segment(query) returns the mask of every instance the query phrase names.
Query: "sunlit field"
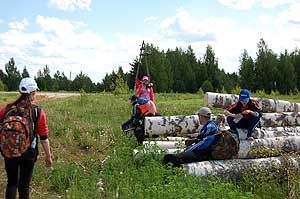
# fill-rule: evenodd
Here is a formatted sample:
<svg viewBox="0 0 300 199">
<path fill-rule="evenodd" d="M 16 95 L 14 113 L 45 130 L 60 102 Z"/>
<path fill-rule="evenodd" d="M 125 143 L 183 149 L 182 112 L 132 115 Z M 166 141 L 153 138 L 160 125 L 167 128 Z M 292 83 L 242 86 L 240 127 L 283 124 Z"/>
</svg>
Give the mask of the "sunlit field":
<svg viewBox="0 0 300 199">
<path fill-rule="evenodd" d="M 225 182 L 220 179 L 211 177 L 205 179 L 185 174 L 181 169 L 168 168 L 161 163 L 161 157 L 152 158 L 151 154 L 143 159 L 138 165 L 133 159 L 132 150 L 138 146 L 133 136 L 123 134 L 119 126 L 130 117 L 131 106 L 128 99 L 129 95 L 114 95 L 106 93 L 89 95 L 83 93 L 79 96 L 61 99 L 39 100 L 38 104 L 45 110 L 49 127 L 49 137 L 54 158 L 53 169 L 45 169 L 42 153 L 36 165 L 31 186 L 31 198 L 38 198 L 110 198 L 208 198 L 273 198 L 285 198 L 289 190 L 284 178 L 279 181 L 279 177 L 270 178 L 263 172 L 259 178 L 250 176 L 239 182 Z M 157 110 L 163 115 L 188 115 L 192 114 L 203 105 L 203 95 L 197 94 L 156 94 Z M 4 198 L 6 180 L 3 160 L 0 159 L 0 198 Z M 0 98 L 0 104 L 2 105 L 16 98 L 18 94 L 2 94 Z M 277 99 L 296 101 L 300 96 L 276 96 Z M 222 113 L 223 109 L 213 109 L 214 113 Z M 273 98 L 275 96 L 265 96 Z"/>
</svg>

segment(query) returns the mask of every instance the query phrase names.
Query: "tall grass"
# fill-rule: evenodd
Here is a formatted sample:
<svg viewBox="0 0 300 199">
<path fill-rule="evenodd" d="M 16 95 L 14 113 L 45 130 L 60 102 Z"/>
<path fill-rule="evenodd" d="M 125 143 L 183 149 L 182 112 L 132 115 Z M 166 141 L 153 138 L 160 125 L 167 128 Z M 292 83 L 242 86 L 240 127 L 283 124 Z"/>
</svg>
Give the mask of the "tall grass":
<svg viewBox="0 0 300 199">
<path fill-rule="evenodd" d="M 77 97 L 55 100 L 43 101 L 39 103 L 46 112 L 49 129 L 49 137 L 54 158 L 54 164 L 52 169 L 45 169 L 42 152 L 34 171 L 31 193 L 32 198 L 127 198 L 237 198 L 284 198 L 290 193 L 288 188 L 298 187 L 297 180 L 287 187 L 286 181 L 271 180 L 263 177 L 259 178 L 249 175 L 243 180 L 237 183 L 224 182 L 217 178 L 209 178 L 205 179 L 187 174 L 180 169 L 167 167 L 161 163 L 162 155 L 154 158 L 150 155 L 146 155 L 141 162 L 134 162 L 133 157 L 133 151 L 138 145 L 132 135 L 127 136 L 122 133 L 120 127 L 121 123 L 127 120 L 130 114 L 131 106 L 127 95 L 98 94 L 90 95 L 81 92 L 81 97 Z M 188 115 L 192 114 L 203 105 L 203 94 L 156 94 L 156 103 L 158 110 L 163 115 Z M 0 159 L 0 169 L 1 173 L 0 186 L 5 180 L 3 163 Z M 214 112 L 224 112 L 220 109 L 213 109 Z M 104 182 L 103 186 L 99 188 L 99 181 Z M 296 98 L 289 96 L 284 98 L 295 100 Z M 0 190 L 3 196 L 4 190 Z"/>
</svg>

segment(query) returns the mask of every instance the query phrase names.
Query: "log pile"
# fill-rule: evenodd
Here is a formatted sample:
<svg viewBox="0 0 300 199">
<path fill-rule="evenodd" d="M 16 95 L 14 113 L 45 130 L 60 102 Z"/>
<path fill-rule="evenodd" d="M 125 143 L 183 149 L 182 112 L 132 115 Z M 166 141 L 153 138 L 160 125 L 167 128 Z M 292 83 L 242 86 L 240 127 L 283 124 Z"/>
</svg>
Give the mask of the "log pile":
<svg viewBox="0 0 300 199">
<path fill-rule="evenodd" d="M 279 112 L 299 112 L 300 110 L 300 103 L 295 103 L 282 100 L 269 99 L 263 98 L 252 98 L 257 100 L 263 112 L 267 113 L 268 112 L 274 112 L 272 113 Z M 211 92 L 207 92 L 205 95 L 204 100 L 204 106 L 221 108 L 225 109 L 226 108 L 230 105 L 234 103 L 238 102 L 239 97 L 238 95 L 230 94 L 215 93 Z"/>
<path fill-rule="evenodd" d="M 236 178 L 240 177 L 245 170 L 250 168 L 251 165 L 260 165 L 267 169 L 271 169 L 276 165 L 280 165 L 283 161 L 281 157 L 267 157 L 279 155 L 284 152 L 300 152 L 300 111 L 300 103 L 295 103 L 279 100 L 257 98 L 258 101 L 264 113 L 260 120 L 261 127 L 254 130 L 253 136 L 256 140 L 252 141 L 246 140 L 246 130 L 242 129 L 238 129 L 240 140 L 240 148 L 237 159 L 229 160 L 207 161 L 187 164 L 183 165 L 183 169 L 188 173 L 204 176 L 211 175 L 216 175 L 225 179 L 237 177 Z M 169 139 L 164 138 L 160 140 L 152 141 L 144 141 L 143 145 L 144 150 L 135 150 L 134 155 L 146 153 L 150 150 L 156 150 L 157 153 L 167 152 L 168 153 L 176 153 L 180 152 L 186 147 L 184 142 L 187 137 L 192 137 L 197 135 L 202 126 L 199 124 L 197 115 L 192 115 L 188 116 L 145 117 L 145 133 L 149 135 L 172 136 L 180 136 L 182 139 L 175 138 Z M 233 103 L 238 101 L 238 95 L 211 93 L 205 93 L 205 106 L 209 106 L 225 108 Z M 225 116 L 221 114 L 211 116 L 218 126 L 229 129 Z M 300 168 L 300 159 L 293 158 L 289 159 L 295 168 Z"/>
</svg>

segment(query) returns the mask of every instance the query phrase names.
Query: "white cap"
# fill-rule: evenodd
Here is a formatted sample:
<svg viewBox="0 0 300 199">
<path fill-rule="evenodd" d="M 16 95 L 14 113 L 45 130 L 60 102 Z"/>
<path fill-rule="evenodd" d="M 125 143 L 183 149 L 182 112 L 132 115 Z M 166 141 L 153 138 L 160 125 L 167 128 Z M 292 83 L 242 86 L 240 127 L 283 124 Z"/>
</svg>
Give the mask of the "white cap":
<svg viewBox="0 0 300 199">
<path fill-rule="evenodd" d="M 20 83 L 19 86 L 19 91 L 22 93 L 30 93 L 39 89 L 36 82 L 33 78 L 25 77 L 27 78 L 23 78 Z"/>
<path fill-rule="evenodd" d="M 211 114 L 212 114 L 210 109 L 207 107 L 203 107 L 199 109 L 196 113 L 202 115 L 206 117 L 209 117 L 210 119 Z"/>
</svg>

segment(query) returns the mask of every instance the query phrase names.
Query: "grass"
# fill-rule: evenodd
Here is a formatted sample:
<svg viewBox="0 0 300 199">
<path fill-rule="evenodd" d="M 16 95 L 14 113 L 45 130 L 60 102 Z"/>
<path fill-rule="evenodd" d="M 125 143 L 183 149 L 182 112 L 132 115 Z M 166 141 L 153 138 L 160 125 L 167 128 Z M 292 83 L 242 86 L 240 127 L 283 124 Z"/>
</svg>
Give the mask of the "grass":
<svg viewBox="0 0 300 199">
<path fill-rule="evenodd" d="M 260 179 L 249 176 L 239 183 L 224 182 L 217 178 L 209 178 L 205 179 L 185 174 L 182 170 L 174 168 L 166 168 L 161 162 L 162 156 L 154 159 L 151 155 L 145 156 L 143 161 L 138 164 L 134 163 L 132 151 L 138 146 L 133 136 L 126 136 L 121 132 L 120 125 L 129 118 L 131 106 L 127 95 L 115 96 L 107 93 L 90 95 L 82 93 L 80 97 L 73 97 L 39 102 L 40 106 L 46 111 L 49 128 L 49 137 L 54 158 L 54 164 L 52 169 L 45 169 L 42 153 L 36 165 L 31 186 L 31 198 L 104 198 L 110 199 L 117 198 L 226 198 L 285 198 L 288 192 L 286 184 L 279 184 L 277 180 L 272 181 L 264 176 Z M 203 96 L 196 94 L 163 94 L 156 94 L 156 102 L 157 108 L 162 115 L 188 115 L 192 114 L 203 105 Z M 5 172 L 2 159 L 0 162 L 0 198 L 4 197 Z M 3 105 L 16 96 L 1 96 L 0 101 Z M 295 101 L 296 97 L 277 96 L 277 99 L 283 98 L 287 100 L 291 98 Z M 99 188 L 99 181 L 103 181 L 104 189 Z M 222 109 L 213 109 L 213 112 L 221 113 Z"/>
</svg>

